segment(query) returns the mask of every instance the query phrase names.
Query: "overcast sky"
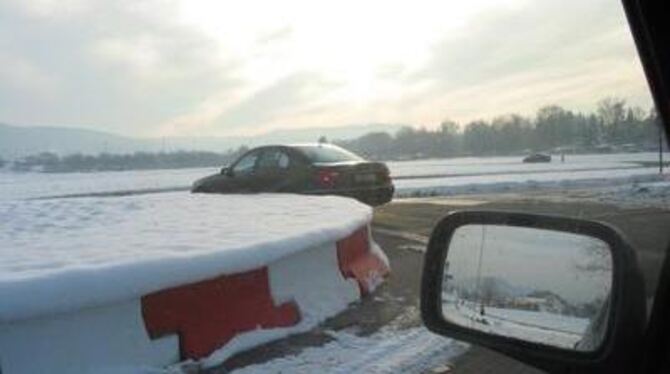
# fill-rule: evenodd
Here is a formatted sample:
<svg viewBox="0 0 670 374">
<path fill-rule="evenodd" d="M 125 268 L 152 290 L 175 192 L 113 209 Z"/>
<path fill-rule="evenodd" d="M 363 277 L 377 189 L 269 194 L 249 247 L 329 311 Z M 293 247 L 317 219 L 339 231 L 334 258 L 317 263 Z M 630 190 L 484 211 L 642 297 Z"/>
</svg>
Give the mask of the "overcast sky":
<svg viewBox="0 0 670 374">
<path fill-rule="evenodd" d="M 514 112 L 531 115 L 540 105 L 556 103 L 575 110 L 591 110 L 603 96 L 617 96 L 648 109 L 651 102 L 619 0 L 580 0 L 358 1 L 265 1 L 173 0 L 169 1 L 5 0 L 0 3 L 0 122 L 21 125 L 60 125 L 83 127 L 134 136 L 165 136 L 252 135 L 274 129 L 337 126 L 371 123 L 403 123 L 434 128 L 446 117 L 461 122 Z"/>
<path fill-rule="evenodd" d="M 520 289 L 539 291 L 551 291 L 571 302 L 590 302 L 596 299 L 605 299 L 611 290 L 612 272 L 603 269 L 612 269 L 612 259 L 608 245 L 601 240 L 584 235 L 532 228 L 489 225 L 466 225 L 458 228 L 455 232 L 450 243 L 447 258 L 449 262 L 449 271 L 454 278 L 454 283 L 471 282 L 476 283 L 479 276 L 496 278 Z M 577 266 L 591 264 L 602 270 L 590 271 Z M 480 264 L 479 250 L 483 250 Z"/>
</svg>

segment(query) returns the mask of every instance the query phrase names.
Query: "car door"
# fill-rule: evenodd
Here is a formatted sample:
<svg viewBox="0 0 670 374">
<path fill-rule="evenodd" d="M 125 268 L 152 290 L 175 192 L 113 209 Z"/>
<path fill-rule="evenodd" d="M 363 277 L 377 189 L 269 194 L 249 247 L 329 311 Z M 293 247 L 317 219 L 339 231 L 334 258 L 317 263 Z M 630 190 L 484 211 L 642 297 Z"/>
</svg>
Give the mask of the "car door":
<svg viewBox="0 0 670 374">
<path fill-rule="evenodd" d="M 257 166 L 263 151 L 262 149 L 256 149 L 247 153 L 238 159 L 231 167 L 224 184 L 220 189 L 220 192 L 229 193 L 241 193 L 256 192 L 259 185 L 257 179 Z"/>
<path fill-rule="evenodd" d="M 293 177 L 296 166 L 296 164 L 287 151 L 279 147 L 273 147 L 264 149 L 258 161 L 256 174 L 253 183 L 257 191 L 272 192 L 282 192 L 293 191 Z"/>
</svg>

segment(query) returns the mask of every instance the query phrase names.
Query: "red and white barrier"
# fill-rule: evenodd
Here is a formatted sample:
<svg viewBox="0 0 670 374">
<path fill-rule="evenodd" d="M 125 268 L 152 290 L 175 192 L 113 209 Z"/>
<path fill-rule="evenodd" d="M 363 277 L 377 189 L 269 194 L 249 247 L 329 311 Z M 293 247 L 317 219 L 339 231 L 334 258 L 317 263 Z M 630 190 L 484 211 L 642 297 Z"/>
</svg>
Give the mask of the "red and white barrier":
<svg viewBox="0 0 670 374">
<path fill-rule="evenodd" d="M 3 374 L 22 373 L 84 373 L 167 366 L 186 360 L 196 360 L 207 366 L 219 364 L 234 354 L 257 345 L 295 333 L 307 331 L 325 319 L 343 310 L 352 302 L 375 289 L 389 272 L 388 260 L 372 240 L 367 225 L 346 236 L 298 251 L 289 251 L 287 255 L 258 268 L 236 273 L 224 273 L 212 278 L 158 290 L 135 299 L 35 316 L 0 321 L 0 370 Z"/>
</svg>

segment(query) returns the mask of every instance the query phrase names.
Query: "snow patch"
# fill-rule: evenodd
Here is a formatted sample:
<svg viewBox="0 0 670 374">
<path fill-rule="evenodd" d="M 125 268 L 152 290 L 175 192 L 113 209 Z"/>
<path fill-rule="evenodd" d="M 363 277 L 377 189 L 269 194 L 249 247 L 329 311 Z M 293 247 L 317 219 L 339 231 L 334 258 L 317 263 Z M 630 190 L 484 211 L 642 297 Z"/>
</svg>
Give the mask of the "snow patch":
<svg viewBox="0 0 670 374">
<path fill-rule="evenodd" d="M 467 344 L 433 334 L 422 327 L 403 330 L 386 330 L 367 336 L 358 336 L 352 333 L 343 331 L 328 333 L 336 340 L 320 347 L 307 348 L 297 355 L 279 358 L 262 364 L 248 366 L 234 371 L 233 374 L 260 373 L 343 373 L 369 373 L 373 374 L 390 373 L 423 373 L 456 357 L 467 350 Z"/>
<path fill-rule="evenodd" d="M 619 206 L 640 206 L 647 207 L 666 208 L 670 207 L 670 177 L 664 176 L 658 182 L 640 183 L 634 183 L 602 190 L 587 199 L 595 200 L 600 202 L 618 205 Z"/>
</svg>

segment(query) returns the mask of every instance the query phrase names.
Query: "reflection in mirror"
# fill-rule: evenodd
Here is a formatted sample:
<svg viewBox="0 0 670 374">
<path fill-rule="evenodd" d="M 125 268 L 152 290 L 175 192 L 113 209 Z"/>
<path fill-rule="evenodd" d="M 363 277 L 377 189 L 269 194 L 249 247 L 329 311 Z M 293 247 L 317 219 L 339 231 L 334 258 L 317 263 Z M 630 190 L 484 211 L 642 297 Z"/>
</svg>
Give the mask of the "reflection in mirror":
<svg viewBox="0 0 670 374">
<path fill-rule="evenodd" d="M 492 334 L 505 336 L 556 347 L 582 351 L 595 351 L 602 343 L 606 334 L 612 276 L 611 252 L 604 241 L 584 235 L 542 229 L 495 225 L 465 225 L 456 229 L 450 241 L 445 265 L 442 292 L 442 313 L 445 319 L 454 324 Z"/>
</svg>

